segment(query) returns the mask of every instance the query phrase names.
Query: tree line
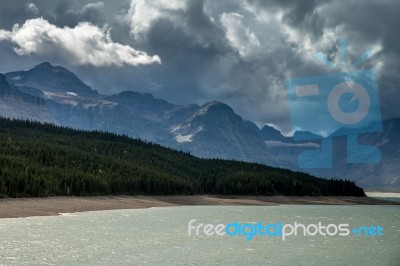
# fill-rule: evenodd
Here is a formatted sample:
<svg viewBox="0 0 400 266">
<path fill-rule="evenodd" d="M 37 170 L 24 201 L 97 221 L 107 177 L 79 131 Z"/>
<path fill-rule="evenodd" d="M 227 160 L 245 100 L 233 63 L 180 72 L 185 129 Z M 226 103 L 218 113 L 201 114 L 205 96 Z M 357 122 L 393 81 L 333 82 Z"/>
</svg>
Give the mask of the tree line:
<svg viewBox="0 0 400 266">
<path fill-rule="evenodd" d="M 70 195 L 119 195 L 123 194 L 138 195 L 181 195 L 204 194 L 239 195 L 347 196 L 364 196 L 363 190 L 350 181 L 318 178 L 305 173 L 276 168 L 260 164 L 218 159 L 199 159 L 186 152 L 178 151 L 129 137 L 106 132 L 77 130 L 38 122 L 0 118 L 0 197 L 34 197 Z"/>
</svg>

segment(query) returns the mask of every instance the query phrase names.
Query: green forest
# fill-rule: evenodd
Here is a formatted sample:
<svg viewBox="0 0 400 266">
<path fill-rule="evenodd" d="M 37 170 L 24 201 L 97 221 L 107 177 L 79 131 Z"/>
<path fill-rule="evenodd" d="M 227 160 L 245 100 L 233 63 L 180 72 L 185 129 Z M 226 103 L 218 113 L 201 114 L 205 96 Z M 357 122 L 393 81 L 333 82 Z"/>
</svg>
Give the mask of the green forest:
<svg viewBox="0 0 400 266">
<path fill-rule="evenodd" d="M 128 137 L 105 132 L 75 130 L 54 125 L 35 122 L 0 118 L 0 197 L 37 197 L 74 195 L 78 196 L 91 195 L 181 195 L 204 194 L 235 195 L 261 195 L 358 196 L 365 196 L 364 191 L 349 180 L 332 180 L 314 177 L 308 174 L 253 163 L 216 159 L 200 159 L 186 153 Z"/>
</svg>

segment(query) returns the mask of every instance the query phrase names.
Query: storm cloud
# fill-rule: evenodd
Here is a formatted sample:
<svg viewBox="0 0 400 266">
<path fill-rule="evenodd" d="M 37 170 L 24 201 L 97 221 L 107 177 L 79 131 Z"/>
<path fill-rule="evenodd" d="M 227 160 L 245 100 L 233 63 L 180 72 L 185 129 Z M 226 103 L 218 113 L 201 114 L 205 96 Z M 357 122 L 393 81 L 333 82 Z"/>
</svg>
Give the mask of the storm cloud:
<svg viewBox="0 0 400 266">
<path fill-rule="evenodd" d="M 148 92 L 175 103 L 201 103 L 216 99 L 228 103 L 244 118 L 255 121 L 260 125 L 273 124 L 287 132 L 290 130 L 288 106 L 285 85 L 288 78 L 318 75 L 333 72 L 347 71 L 349 66 L 368 48 L 371 52 L 371 59 L 361 64 L 359 68 L 373 68 L 377 73 L 383 119 L 400 116 L 400 109 L 395 107 L 400 98 L 399 86 L 400 78 L 400 38 L 398 32 L 400 3 L 394 0 L 374 1 L 370 0 L 328 1 L 250 0 L 246 1 L 179 0 L 85 1 L 59 1 L 40 0 L 29 2 L 4 1 L 0 10 L 0 57 L 10 64 L 2 64 L 0 72 L 26 68 L 44 61 L 62 65 L 72 70 L 87 83 L 105 95 L 125 90 Z M 98 39 L 90 39 L 90 34 L 85 34 L 79 38 L 83 45 L 75 45 L 60 37 L 44 42 L 55 30 L 74 37 L 73 32 L 84 29 L 97 34 Z M 41 23 L 42 31 L 34 34 L 28 39 L 17 40 L 18 33 L 33 23 Z M 346 64 L 340 64 L 337 43 L 341 37 L 348 41 Z M 322 52 L 337 65 L 337 69 L 331 69 L 315 59 L 316 52 Z M 89 46 L 89 42 L 96 43 L 95 47 Z M 51 45 L 44 48 L 38 44 Z M 44 27 L 52 30 L 43 32 Z M 35 32 L 27 28 L 27 32 Z"/>
</svg>

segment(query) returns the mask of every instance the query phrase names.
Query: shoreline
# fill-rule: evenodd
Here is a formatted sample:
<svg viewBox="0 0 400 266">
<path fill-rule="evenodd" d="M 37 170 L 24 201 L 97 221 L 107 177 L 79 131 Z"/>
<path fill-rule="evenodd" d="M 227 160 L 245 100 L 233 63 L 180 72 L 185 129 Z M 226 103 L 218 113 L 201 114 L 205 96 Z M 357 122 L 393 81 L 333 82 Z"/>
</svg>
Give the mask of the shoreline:
<svg viewBox="0 0 400 266">
<path fill-rule="evenodd" d="M 63 213 L 69 213 L 91 211 L 126 209 L 139 209 L 155 207 L 184 206 L 206 205 L 255 206 L 303 205 L 395 205 L 400 206 L 400 202 L 396 202 L 367 197 L 351 197 L 347 196 L 333 197 L 287 196 L 232 196 L 210 195 L 196 195 L 194 196 L 84 196 L 80 197 L 76 196 L 71 196 L 40 198 L 8 198 L 0 199 L 0 218 L 17 218 L 37 216 L 54 216 Z"/>
</svg>

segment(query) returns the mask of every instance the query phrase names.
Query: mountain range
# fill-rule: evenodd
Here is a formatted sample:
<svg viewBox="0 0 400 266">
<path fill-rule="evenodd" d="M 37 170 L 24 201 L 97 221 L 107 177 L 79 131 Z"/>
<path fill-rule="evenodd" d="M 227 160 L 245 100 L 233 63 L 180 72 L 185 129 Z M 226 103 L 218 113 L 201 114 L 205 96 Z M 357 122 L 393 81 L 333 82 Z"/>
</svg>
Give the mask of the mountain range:
<svg viewBox="0 0 400 266">
<path fill-rule="evenodd" d="M 189 152 L 195 156 L 203 158 L 219 158 L 261 163 L 277 167 L 297 170 L 297 157 L 303 150 L 319 148 L 321 137 L 308 132 L 296 132 L 297 135 L 306 135 L 310 141 L 296 142 L 293 137 L 285 137 L 277 130 L 267 125 L 260 129 L 253 122 L 244 120 L 228 105 L 219 101 L 208 102 L 201 106 L 195 104 L 179 105 L 155 98 L 149 93 L 125 91 L 112 95 L 102 95 L 80 80 L 76 75 L 65 68 L 45 62 L 27 70 L 0 74 L 0 116 L 12 118 L 35 120 L 78 129 L 107 131 L 142 139 L 180 150 Z M 376 165 L 346 164 L 346 138 L 338 137 L 334 139 L 334 166 L 330 169 L 301 169 L 318 176 L 346 178 L 357 182 L 357 184 L 367 189 L 396 190 L 400 189 L 400 175 L 397 170 L 400 165 L 400 119 L 393 119 L 383 122 L 383 130 L 380 132 L 360 135 L 359 142 L 379 147 L 382 154 L 382 162 Z"/>
</svg>

